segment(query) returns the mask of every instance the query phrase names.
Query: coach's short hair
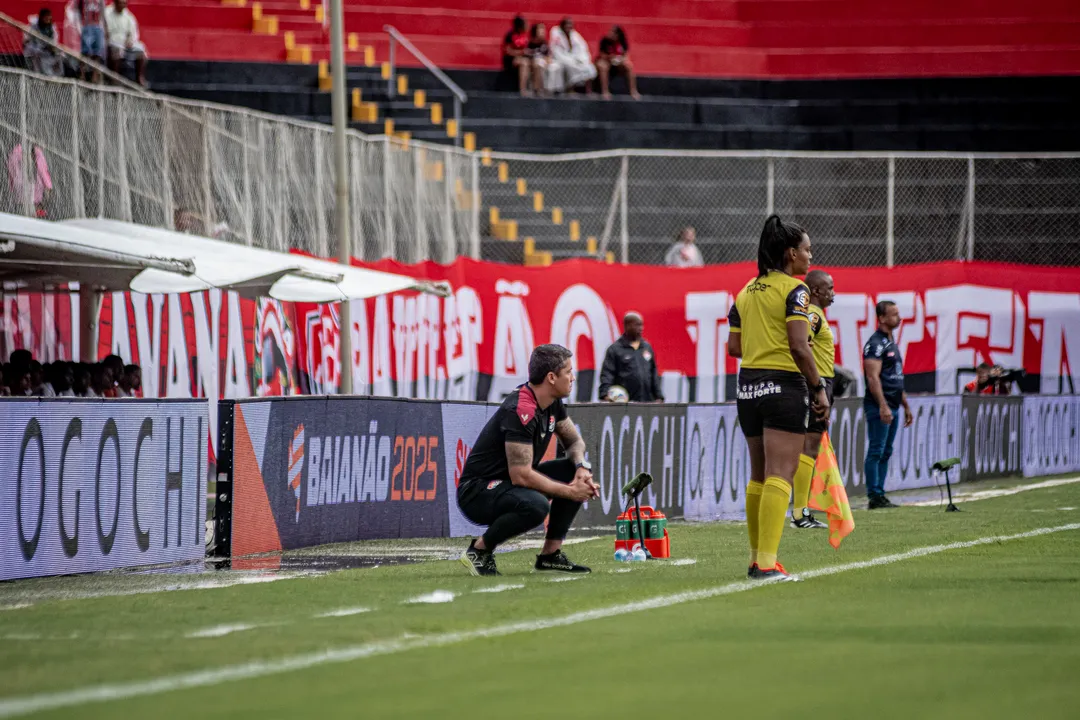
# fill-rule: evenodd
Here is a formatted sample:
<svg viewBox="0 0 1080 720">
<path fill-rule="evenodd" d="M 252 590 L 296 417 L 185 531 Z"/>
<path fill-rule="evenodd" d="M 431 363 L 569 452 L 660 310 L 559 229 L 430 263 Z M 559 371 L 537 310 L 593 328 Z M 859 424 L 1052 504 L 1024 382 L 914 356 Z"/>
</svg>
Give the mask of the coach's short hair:
<svg viewBox="0 0 1080 720">
<path fill-rule="evenodd" d="M 544 381 L 548 373 L 557 373 L 562 367 L 574 354 L 565 347 L 555 344 L 542 344 L 533 350 L 529 363 L 529 382 L 534 385 L 539 385 Z"/>
<path fill-rule="evenodd" d="M 895 302 L 888 300 L 884 300 L 876 303 L 876 316 L 880 318 L 884 317 L 887 313 L 889 308 L 894 306 L 897 304 Z"/>
</svg>

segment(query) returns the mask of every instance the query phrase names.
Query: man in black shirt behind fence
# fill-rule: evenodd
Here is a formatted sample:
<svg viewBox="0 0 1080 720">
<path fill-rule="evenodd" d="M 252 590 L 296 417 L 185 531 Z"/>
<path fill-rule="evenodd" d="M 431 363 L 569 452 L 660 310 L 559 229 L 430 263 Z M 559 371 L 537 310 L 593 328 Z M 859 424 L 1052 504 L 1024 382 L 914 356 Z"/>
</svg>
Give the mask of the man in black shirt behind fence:
<svg viewBox="0 0 1080 720">
<path fill-rule="evenodd" d="M 571 562 L 561 550 L 562 543 L 582 503 L 599 495 L 599 486 L 593 482 L 590 464 L 584 460 L 585 445 L 561 401 L 570 395 L 573 383 L 572 353 L 561 345 L 545 344 L 534 349 L 529 364 L 529 382 L 512 391 L 482 429 L 464 467 L 457 493 L 459 507 L 469 520 L 489 527 L 482 537 L 473 540 L 461 560 L 474 575 L 499 575 L 492 553 L 498 545 L 541 524 L 550 514 L 544 546 L 534 565 L 537 570 L 588 574 L 589 568 Z M 540 463 L 553 433 L 558 437 L 565 451 L 564 458 Z"/>
</svg>

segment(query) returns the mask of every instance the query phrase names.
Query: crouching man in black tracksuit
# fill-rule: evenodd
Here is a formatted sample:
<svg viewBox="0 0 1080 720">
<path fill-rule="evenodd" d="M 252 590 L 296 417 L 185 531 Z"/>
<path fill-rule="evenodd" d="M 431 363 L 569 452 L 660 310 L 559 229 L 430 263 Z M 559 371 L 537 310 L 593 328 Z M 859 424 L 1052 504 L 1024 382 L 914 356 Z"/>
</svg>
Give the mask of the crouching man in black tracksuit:
<svg viewBox="0 0 1080 720">
<path fill-rule="evenodd" d="M 585 445 L 561 401 L 571 394 L 573 382 L 572 353 L 561 345 L 545 344 L 534 349 L 529 364 L 529 381 L 510 394 L 482 429 L 466 461 L 457 492 L 458 503 L 464 515 L 475 523 L 489 526 L 483 536 L 473 541 L 460 560 L 475 575 L 499 575 L 493 553 L 498 545 L 541 524 L 550 515 L 544 546 L 535 563 L 536 570 L 588 574 L 589 568 L 571 562 L 561 550 L 562 543 L 582 503 L 599 495 L 599 486 L 592 481 L 591 466 L 584 459 Z M 540 462 L 553 434 L 557 435 L 565 451 L 565 457 L 544 463 Z"/>
</svg>

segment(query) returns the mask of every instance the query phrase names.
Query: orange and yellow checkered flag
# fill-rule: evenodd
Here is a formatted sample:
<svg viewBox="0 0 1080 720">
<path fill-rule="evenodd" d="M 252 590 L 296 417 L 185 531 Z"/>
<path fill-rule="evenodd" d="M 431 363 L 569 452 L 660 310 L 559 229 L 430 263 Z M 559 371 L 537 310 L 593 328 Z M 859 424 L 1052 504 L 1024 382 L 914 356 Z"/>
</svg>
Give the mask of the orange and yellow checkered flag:
<svg viewBox="0 0 1080 720">
<path fill-rule="evenodd" d="M 836 457 L 827 432 L 822 437 L 821 448 L 817 458 L 814 475 L 812 479 L 808 505 L 812 509 L 826 512 L 829 523 L 829 543 L 834 549 L 839 548 L 842 541 L 854 528 L 854 521 L 842 478 L 839 471 Z"/>
</svg>

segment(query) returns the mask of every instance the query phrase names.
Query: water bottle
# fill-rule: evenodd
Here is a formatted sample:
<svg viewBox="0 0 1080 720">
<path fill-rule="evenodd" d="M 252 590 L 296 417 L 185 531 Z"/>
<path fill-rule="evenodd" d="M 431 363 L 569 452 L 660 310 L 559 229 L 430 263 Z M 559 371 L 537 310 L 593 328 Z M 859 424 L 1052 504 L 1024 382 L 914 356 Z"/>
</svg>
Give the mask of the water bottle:
<svg viewBox="0 0 1080 720">
<path fill-rule="evenodd" d="M 647 556 L 644 550 L 639 544 L 635 544 L 631 552 L 631 556 L 630 560 L 633 562 L 647 561 Z"/>
<path fill-rule="evenodd" d="M 614 556 L 614 560 L 621 562 L 626 562 L 631 560 L 631 552 L 623 548 L 620 548 L 615 551 Z"/>
</svg>

